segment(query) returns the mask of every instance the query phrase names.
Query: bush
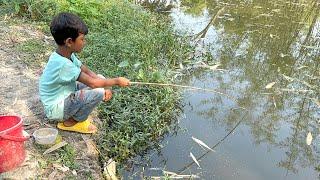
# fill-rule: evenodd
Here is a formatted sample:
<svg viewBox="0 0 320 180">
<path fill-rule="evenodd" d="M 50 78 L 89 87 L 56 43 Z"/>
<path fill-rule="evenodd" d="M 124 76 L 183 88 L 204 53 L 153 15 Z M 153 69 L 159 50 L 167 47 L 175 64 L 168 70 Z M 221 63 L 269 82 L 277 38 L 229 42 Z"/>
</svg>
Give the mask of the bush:
<svg viewBox="0 0 320 180">
<path fill-rule="evenodd" d="M 49 20 L 54 14 L 60 10 L 58 5 L 60 5 L 54 1 L 50 0 L 3 0 L 2 2 L 10 11 L 12 13 L 16 14 L 16 15 L 28 18 L 35 20 Z"/>
</svg>

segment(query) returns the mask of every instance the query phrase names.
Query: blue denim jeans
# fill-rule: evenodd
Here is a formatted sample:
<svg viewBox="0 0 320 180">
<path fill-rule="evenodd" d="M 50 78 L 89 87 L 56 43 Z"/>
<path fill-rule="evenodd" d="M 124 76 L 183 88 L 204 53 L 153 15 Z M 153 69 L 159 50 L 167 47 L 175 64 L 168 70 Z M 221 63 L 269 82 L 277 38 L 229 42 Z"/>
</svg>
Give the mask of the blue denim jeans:
<svg viewBox="0 0 320 180">
<path fill-rule="evenodd" d="M 83 121 L 87 119 L 89 115 L 98 104 L 103 100 L 105 91 L 104 88 L 98 88 L 92 89 L 84 84 L 80 82 L 77 82 L 76 92 L 69 95 L 64 101 L 64 114 L 63 119 L 66 120 L 70 118 L 71 116 L 74 120 L 79 121 Z"/>
</svg>

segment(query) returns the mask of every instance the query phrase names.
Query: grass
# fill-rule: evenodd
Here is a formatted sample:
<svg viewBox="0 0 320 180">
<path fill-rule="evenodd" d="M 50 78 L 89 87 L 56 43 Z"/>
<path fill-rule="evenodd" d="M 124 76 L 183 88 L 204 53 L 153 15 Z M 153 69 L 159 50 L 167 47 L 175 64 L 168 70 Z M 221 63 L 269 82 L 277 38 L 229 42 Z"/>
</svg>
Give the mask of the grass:
<svg viewBox="0 0 320 180">
<path fill-rule="evenodd" d="M 126 1 L 78 0 L 40 0 L 43 5 L 39 6 L 40 1 L 26 0 L 13 0 L 8 4 L 4 1 L 0 1 L 1 5 L 6 7 L 6 11 L 14 14 L 20 17 L 27 18 L 33 21 L 39 21 L 49 23 L 53 15 L 61 11 L 67 11 L 75 13 L 82 17 L 89 27 L 89 33 L 87 37 L 88 44 L 79 56 L 84 63 L 96 72 L 108 77 L 124 76 L 133 81 L 154 82 L 169 83 L 173 81 L 172 76 L 173 72 L 180 63 L 184 63 L 192 49 L 188 44 L 187 39 L 175 37 L 167 16 L 151 13 L 138 6 Z M 103 122 L 99 135 L 96 139 L 102 156 L 111 157 L 122 164 L 132 157 L 143 152 L 148 148 L 157 146 L 157 140 L 171 129 L 171 124 L 175 122 L 175 118 L 180 110 L 180 94 L 174 89 L 167 87 L 155 87 L 134 86 L 126 88 L 114 88 L 115 93 L 112 100 L 99 106 L 99 115 Z M 18 47 L 23 51 L 38 54 L 43 47 L 41 43 L 28 41 Z M 73 156 L 71 151 L 63 157 L 68 165 L 76 167 L 69 158 Z M 30 61 L 37 61 L 30 57 Z"/>
<path fill-rule="evenodd" d="M 107 77 L 122 76 L 128 77 L 133 81 L 156 82 L 166 82 L 170 81 L 170 70 L 180 61 L 182 61 L 184 49 L 174 36 L 166 22 L 161 22 L 158 16 L 153 15 L 140 9 L 131 8 L 130 4 L 120 4 L 122 5 L 112 6 L 105 17 L 108 21 L 104 24 L 106 28 L 100 27 L 97 32 L 92 32 L 89 36 L 90 40 L 87 47 L 82 55 L 88 65 Z M 101 136 L 98 140 L 101 152 L 122 162 L 144 150 L 149 147 L 154 146 L 153 142 L 168 130 L 171 122 L 178 111 L 179 96 L 176 91 L 170 88 L 138 87 L 131 87 L 129 88 L 119 89 L 118 93 L 114 94 L 113 100 L 99 107 L 100 116 L 105 122 L 102 128 Z"/>
<path fill-rule="evenodd" d="M 80 164 L 77 164 L 75 160 L 76 156 L 76 154 L 75 150 L 72 146 L 68 145 L 66 145 L 56 153 L 54 154 L 58 155 L 56 157 L 57 161 L 70 168 L 71 169 L 78 169 L 79 165 Z"/>
<path fill-rule="evenodd" d="M 48 176 L 53 171 L 50 171 L 54 165 L 54 164 L 59 165 L 62 167 L 67 167 L 71 170 L 69 170 L 63 173 L 67 176 L 64 178 L 71 179 L 76 179 L 76 175 L 75 177 L 71 172 L 74 170 L 78 171 L 79 169 L 80 171 L 80 165 L 76 160 L 76 149 L 72 146 L 68 144 L 68 145 L 65 146 L 61 148 L 38 159 L 38 165 L 40 169 L 46 171 L 39 175 L 39 179 L 43 178 L 44 174 L 47 174 L 44 176 Z M 37 151 L 41 154 L 51 146 L 49 145 L 42 145 L 35 143 L 35 147 Z M 81 175 L 81 177 L 85 177 L 87 179 L 93 179 L 92 174 L 89 172 L 83 172 L 85 173 Z"/>
<path fill-rule="evenodd" d="M 53 51 L 53 48 L 49 45 L 41 41 L 33 39 L 29 39 L 17 45 L 16 49 L 20 52 L 23 52 L 23 56 L 22 61 L 32 67 L 42 67 L 42 66 L 44 63 L 43 59 L 47 58 L 49 54 Z"/>
<path fill-rule="evenodd" d="M 47 154 L 45 159 L 40 159 L 39 161 L 39 165 L 41 169 L 43 169 L 47 168 L 50 164 L 57 163 L 63 165 L 70 168 L 71 170 L 80 168 L 79 167 L 79 165 L 76 161 L 76 150 L 71 145 L 67 145 L 65 146 L 53 153 Z M 39 151 L 41 154 L 46 150 L 51 146 L 40 145 L 35 143 L 35 146 L 38 152 Z"/>
</svg>

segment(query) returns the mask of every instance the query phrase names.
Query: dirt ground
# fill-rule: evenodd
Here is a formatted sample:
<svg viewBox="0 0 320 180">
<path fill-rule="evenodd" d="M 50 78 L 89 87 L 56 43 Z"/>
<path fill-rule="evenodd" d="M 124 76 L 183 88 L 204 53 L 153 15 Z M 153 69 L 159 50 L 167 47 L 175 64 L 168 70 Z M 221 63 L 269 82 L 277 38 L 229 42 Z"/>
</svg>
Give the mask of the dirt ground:
<svg viewBox="0 0 320 180">
<path fill-rule="evenodd" d="M 20 52 L 16 47 L 20 44 L 28 40 L 38 41 L 54 47 L 53 39 L 43 33 L 36 27 L 27 23 L 22 22 L 14 23 L 9 18 L 0 21 L 0 76 L 1 80 L 0 87 L 0 115 L 10 115 L 17 114 L 23 118 L 24 129 L 31 135 L 37 129 L 41 127 L 55 127 L 55 123 L 50 123 L 46 120 L 41 103 L 40 104 L 38 93 L 38 80 L 40 76 L 43 65 L 33 67 L 25 63 L 25 58 L 30 58 L 27 52 Z M 96 150 L 91 136 L 59 131 L 59 134 L 62 136 L 62 140 L 66 141 L 70 146 L 74 147 L 76 156 L 75 160 L 79 167 L 73 171 L 63 166 L 60 162 L 48 163 L 43 167 L 43 162 L 47 162 L 47 156 L 42 155 L 43 151 L 39 150 L 32 138 L 25 142 L 25 146 L 27 157 L 23 164 L 15 170 L 0 174 L 0 179 L 33 179 L 37 178 L 44 179 L 63 179 L 67 178 L 78 179 L 103 179 L 102 172 L 98 157 L 98 153 Z M 94 120 L 98 120 L 94 114 L 93 116 Z M 47 54 L 42 57 L 48 59 Z"/>
</svg>

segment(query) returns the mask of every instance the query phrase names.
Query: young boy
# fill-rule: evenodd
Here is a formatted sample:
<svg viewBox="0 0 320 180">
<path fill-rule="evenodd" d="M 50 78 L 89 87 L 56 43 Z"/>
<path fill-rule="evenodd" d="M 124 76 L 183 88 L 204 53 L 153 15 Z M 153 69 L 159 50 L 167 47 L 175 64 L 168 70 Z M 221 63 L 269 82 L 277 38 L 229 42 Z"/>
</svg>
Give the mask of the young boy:
<svg viewBox="0 0 320 180">
<path fill-rule="evenodd" d="M 102 100 L 107 101 L 111 99 L 112 95 L 112 91 L 108 89 L 105 90 L 104 87 L 110 87 L 116 85 L 123 87 L 128 86 L 130 82 L 127 78 L 121 77 L 110 79 L 106 79 L 102 76 L 97 75 L 79 61 L 75 54 L 81 51 L 85 45 L 85 36 L 88 32 L 88 29 L 85 23 L 76 15 L 69 13 L 59 13 L 52 21 L 50 27 L 51 33 L 58 46 L 55 52 L 52 53 L 40 79 L 39 85 L 40 97 L 45 109 L 46 116 L 51 119 L 60 121 L 57 126 L 59 129 L 84 133 L 94 133 L 97 129 L 87 118 L 92 111 L 98 104 Z"/>
</svg>

